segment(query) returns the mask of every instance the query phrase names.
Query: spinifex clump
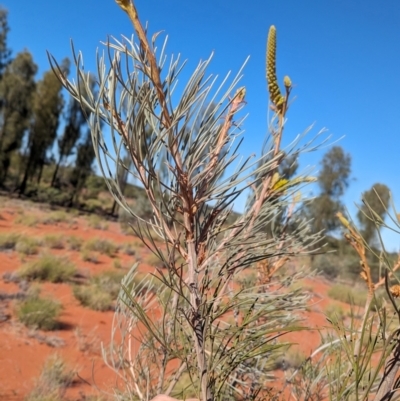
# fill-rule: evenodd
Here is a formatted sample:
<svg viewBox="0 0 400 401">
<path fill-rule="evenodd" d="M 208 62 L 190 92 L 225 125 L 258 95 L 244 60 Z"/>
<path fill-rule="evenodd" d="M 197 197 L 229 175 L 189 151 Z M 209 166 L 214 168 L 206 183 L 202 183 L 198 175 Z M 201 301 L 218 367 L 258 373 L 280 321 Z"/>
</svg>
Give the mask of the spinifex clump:
<svg viewBox="0 0 400 401">
<path fill-rule="evenodd" d="M 212 58 L 200 62 L 184 87 L 177 85 L 177 78 L 183 66 L 178 57 L 167 61 L 165 42 L 161 49 L 156 48 L 157 33 L 149 40 L 131 0 L 116 0 L 122 9 L 130 16 L 137 38 L 110 41 L 105 44 L 105 55 L 98 57 L 97 91 L 90 87 L 91 77 L 83 68 L 81 55 L 73 54 L 77 71 L 76 82 L 67 81 L 53 57 L 51 64 L 65 87 L 83 106 L 90 126 L 97 159 L 110 191 L 122 209 L 133 217 L 132 229 L 160 260 L 153 278 L 149 276 L 141 281 L 136 279 L 136 265 L 124 280 L 115 319 L 115 331 L 119 329 L 123 340 L 113 342 L 108 357 L 109 363 L 127 385 L 118 397 L 126 393 L 134 399 L 147 400 L 158 394 L 173 395 L 182 398 L 193 396 L 204 401 L 231 399 L 255 399 L 266 395 L 276 358 L 284 344 L 277 341 L 283 333 L 296 329 L 296 313 L 305 308 L 306 296 L 297 291 L 281 290 L 297 278 L 297 273 L 283 281 L 276 277 L 291 257 L 307 253 L 320 236 L 309 234 L 307 223 L 299 217 L 300 202 L 299 187 L 312 179 L 308 177 L 286 177 L 281 169 L 286 159 L 301 154 L 293 142 L 284 152 L 280 147 L 291 88 L 290 78 L 284 78 L 286 95 L 282 96 L 275 78 L 275 28 L 271 28 L 268 44 L 267 75 L 273 115 L 268 136 L 259 159 L 239 159 L 237 142 L 241 123 L 240 113 L 245 104 L 245 88 L 236 89 L 242 71 L 229 83 L 215 87 L 216 79 L 205 75 Z M 146 192 L 152 215 L 147 221 L 137 215 L 123 194 L 118 178 L 121 169 L 140 182 Z M 237 283 L 238 276 L 262 263 L 269 273 L 260 276 L 255 287 L 240 289 Z M 243 214 L 237 217 L 232 210 L 234 201 L 245 192 L 250 194 Z M 151 280 L 159 280 L 155 292 Z M 310 150 L 311 144 L 302 150 Z"/>
</svg>

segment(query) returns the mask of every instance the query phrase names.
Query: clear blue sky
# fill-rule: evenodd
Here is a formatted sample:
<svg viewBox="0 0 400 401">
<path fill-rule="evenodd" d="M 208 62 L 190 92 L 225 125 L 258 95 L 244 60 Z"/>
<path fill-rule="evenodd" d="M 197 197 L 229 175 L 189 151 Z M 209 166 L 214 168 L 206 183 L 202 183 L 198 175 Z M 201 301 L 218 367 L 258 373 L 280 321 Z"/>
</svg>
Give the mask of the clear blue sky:
<svg viewBox="0 0 400 401">
<path fill-rule="evenodd" d="M 237 71 L 247 56 L 251 56 L 242 82 L 247 88 L 247 110 L 250 114 L 245 123 L 245 141 L 242 151 L 245 155 L 259 151 L 266 129 L 267 97 L 265 75 L 265 44 L 269 25 L 275 24 L 278 34 L 278 76 L 281 82 L 284 75 L 289 74 L 295 86 L 294 93 L 296 99 L 289 112 L 285 144 L 315 121 L 314 133 L 326 126 L 335 139 L 345 136 L 339 143 L 352 157 L 353 180 L 344 200 L 354 216 L 356 210 L 353 205 L 360 200 L 361 193 L 379 181 L 391 187 L 396 205 L 400 209 L 400 176 L 399 171 L 400 139 L 400 0 L 373 1 L 369 0 L 285 0 L 267 1 L 212 0 L 194 1 L 172 0 L 135 0 L 141 19 L 150 23 L 150 33 L 163 30 L 169 35 L 168 53 L 180 53 L 189 60 L 188 69 L 193 68 L 199 60 L 208 57 L 213 50 L 215 57 L 209 72 L 223 76 L 228 70 Z M 15 53 L 25 48 L 30 50 L 40 68 L 39 77 L 48 67 L 46 49 L 58 59 L 71 55 L 70 39 L 74 39 L 75 47 L 83 52 L 86 69 L 94 69 L 95 49 L 109 36 L 131 35 L 132 28 L 126 16 L 112 0 L 70 0 L 66 1 L 32 0 L 2 0 L 2 4 L 9 10 L 9 43 Z M 317 165 L 326 149 L 301 159 L 301 166 Z M 400 237 L 389 235 L 388 239 L 392 248 L 398 248 Z"/>
</svg>

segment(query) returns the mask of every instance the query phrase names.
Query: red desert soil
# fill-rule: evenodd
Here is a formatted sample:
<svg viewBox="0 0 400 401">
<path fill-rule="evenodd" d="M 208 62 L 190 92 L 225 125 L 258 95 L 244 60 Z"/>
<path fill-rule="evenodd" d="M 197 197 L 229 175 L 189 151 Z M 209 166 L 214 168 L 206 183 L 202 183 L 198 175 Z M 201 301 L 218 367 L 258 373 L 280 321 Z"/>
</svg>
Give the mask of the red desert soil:
<svg viewBox="0 0 400 401">
<path fill-rule="evenodd" d="M 61 329 L 49 332 L 33 331 L 18 322 L 14 313 L 14 301 L 4 301 L 0 308 L 0 314 L 10 317 L 0 323 L 0 399 L 6 401 L 22 401 L 31 390 L 40 373 L 46 359 L 50 355 L 56 353 L 64 358 L 68 366 L 78 372 L 73 385 L 66 393 L 66 400 L 83 400 L 89 395 L 99 394 L 98 389 L 111 393 L 115 382 L 115 375 L 104 363 L 101 356 L 100 344 L 109 345 L 113 312 L 98 312 L 82 307 L 72 294 L 72 287 L 68 284 L 59 284 L 43 283 L 41 287 L 43 295 L 55 298 L 62 302 Z M 94 239 L 106 239 L 117 244 L 139 242 L 138 238 L 122 233 L 119 224 L 107 221 L 108 227 L 104 230 L 89 228 L 87 217 L 71 217 L 70 221 L 51 225 L 39 223 L 32 227 L 15 223 L 16 216 L 35 216 L 39 220 L 51 212 L 48 208 L 35 206 L 27 202 L 18 202 L 0 199 L 0 234 L 19 233 L 37 238 L 50 234 L 60 234 L 64 237 L 76 236 L 83 242 Z M 304 283 L 313 290 L 309 311 L 301 314 L 308 326 L 321 328 L 327 323 L 323 313 L 328 301 L 326 294 L 329 286 L 320 280 L 309 280 Z M 83 262 L 79 252 L 66 249 L 51 251 L 42 246 L 38 252 L 50 252 L 70 258 L 82 272 L 93 275 L 104 271 L 117 270 L 113 265 L 113 259 L 103 255 L 99 256 L 98 263 Z M 19 291 L 18 284 L 7 282 L 2 278 L 4 273 L 16 271 L 24 261 L 37 258 L 37 255 L 24 257 L 14 251 L 0 251 L 0 293 L 15 293 Z M 301 339 L 300 349 L 306 356 L 310 354 L 320 342 L 318 331 L 300 333 Z M 144 261 L 149 254 L 146 248 L 137 248 L 136 255 L 130 256 L 118 251 L 118 257 L 124 267 L 130 267 L 140 256 Z M 141 262 L 140 271 L 153 271 L 152 267 Z M 300 342 L 298 334 L 287 336 L 290 341 Z M 54 342 L 52 346 L 43 341 L 44 337 Z"/>
</svg>

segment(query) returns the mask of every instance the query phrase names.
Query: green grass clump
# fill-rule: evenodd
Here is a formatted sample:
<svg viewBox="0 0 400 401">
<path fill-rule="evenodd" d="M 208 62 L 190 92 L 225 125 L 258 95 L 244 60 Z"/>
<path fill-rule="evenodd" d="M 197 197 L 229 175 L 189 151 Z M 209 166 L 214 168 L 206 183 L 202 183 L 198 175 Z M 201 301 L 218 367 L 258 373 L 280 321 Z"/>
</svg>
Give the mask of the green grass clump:
<svg viewBox="0 0 400 401">
<path fill-rule="evenodd" d="M 89 285 L 79 286 L 75 286 L 73 289 L 74 296 L 82 305 L 94 310 L 101 311 L 111 310 L 113 307 L 113 302 L 117 297 L 121 287 L 121 281 L 124 276 L 121 272 L 108 271 L 92 278 Z"/>
<path fill-rule="evenodd" d="M 59 355 L 51 355 L 46 361 L 39 377 L 36 381 L 34 388 L 25 399 L 25 401 L 61 401 L 65 399 L 64 395 L 66 388 L 72 385 L 74 377 L 76 373 L 66 367 L 64 360 Z"/>
<path fill-rule="evenodd" d="M 76 267 L 69 261 L 64 258 L 57 257 L 53 255 L 42 255 L 39 259 L 29 262 L 21 267 L 18 271 L 19 277 L 29 280 L 34 280 L 49 281 L 55 283 L 68 281 L 73 277 L 76 272 Z"/>
<path fill-rule="evenodd" d="M 15 249 L 19 254 L 26 255 L 34 255 L 38 253 L 41 242 L 35 238 L 26 236 L 21 236 L 16 244 Z"/>
<path fill-rule="evenodd" d="M 69 236 L 67 239 L 68 248 L 71 250 L 79 251 L 81 248 L 82 244 L 82 240 L 79 238 L 75 236 Z"/>
<path fill-rule="evenodd" d="M 113 257 L 118 250 L 118 248 L 115 244 L 110 241 L 102 239 L 92 239 L 85 243 L 83 247 L 83 250 L 90 251 L 95 251 L 106 255 L 110 257 Z"/>
<path fill-rule="evenodd" d="M 95 229 L 103 230 L 107 230 L 108 228 L 108 223 L 103 219 L 99 216 L 94 214 L 88 218 L 88 226 Z"/>
<path fill-rule="evenodd" d="M 0 237 L 0 251 L 8 250 L 12 250 L 16 248 L 15 247 L 20 237 L 20 235 L 16 233 L 10 233 L 8 234 L 1 234 Z"/>
<path fill-rule="evenodd" d="M 17 316 L 19 321 L 28 327 L 44 330 L 54 330 L 59 327 L 58 318 L 62 309 L 61 304 L 57 301 L 46 298 L 40 298 L 39 295 L 34 294 L 18 304 L 17 309 Z"/>
<path fill-rule="evenodd" d="M 123 245 L 122 243 L 121 250 L 122 252 L 128 255 L 133 256 L 136 254 L 137 245 L 130 243 L 124 243 Z"/>
<path fill-rule="evenodd" d="M 14 219 L 14 224 L 20 224 L 29 227 L 35 227 L 40 221 L 38 217 L 32 214 L 24 214 L 22 211 L 22 214 L 21 214 Z"/>
<path fill-rule="evenodd" d="M 351 304 L 358 306 L 364 306 L 367 298 L 367 291 L 359 288 L 355 288 L 341 284 L 335 284 L 328 290 L 328 296 L 333 299 L 346 303 Z"/>
<path fill-rule="evenodd" d="M 64 241 L 64 237 L 61 235 L 46 235 L 44 238 L 44 244 L 48 247 L 52 249 L 64 249 L 65 246 Z"/>
<path fill-rule="evenodd" d="M 71 221 L 71 216 L 67 213 L 64 211 L 54 211 L 45 216 L 42 220 L 42 223 L 45 224 L 49 225 L 54 224 L 69 222 Z"/>
<path fill-rule="evenodd" d="M 111 310 L 113 305 L 113 300 L 110 294 L 102 292 L 97 285 L 93 284 L 83 286 L 73 286 L 73 293 L 75 297 L 83 306 L 87 307 L 96 311 L 104 311 Z"/>
</svg>

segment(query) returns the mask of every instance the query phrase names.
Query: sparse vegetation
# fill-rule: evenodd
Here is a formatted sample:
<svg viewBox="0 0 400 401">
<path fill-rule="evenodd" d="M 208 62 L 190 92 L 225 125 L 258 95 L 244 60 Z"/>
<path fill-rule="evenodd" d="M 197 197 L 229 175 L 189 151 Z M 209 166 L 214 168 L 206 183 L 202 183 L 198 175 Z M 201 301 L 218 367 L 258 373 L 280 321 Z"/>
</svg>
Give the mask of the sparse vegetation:
<svg viewBox="0 0 400 401">
<path fill-rule="evenodd" d="M 26 398 L 25 401 L 60 401 L 64 400 L 64 395 L 67 388 L 72 385 L 76 372 L 67 368 L 66 364 L 62 358 L 59 355 L 55 354 L 49 357 L 45 362 L 44 366 L 40 375 L 35 384 L 33 389 Z"/>
<path fill-rule="evenodd" d="M 71 250 L 78 251 L 81 249 L 82 244 L 82 240 L 79 238 L 75 236 L 69 236 L 67 239 L 68 248 Z"/>
<path fill-rule="evenodd" d="M 95 229 L 102 230 L 107 230 L 109 225 L 108 226 L 108 222 L 103 218 L 95 214 L 91 214 L 87 220 L 88 222 L 88 226 Z"/>
<path fill-rule="evenodd" d="M 46 253 L 36 260 L 27 263 L 18 270 L 19 277 L 29 280 L 49 281 L 55 283 L 68 281 L 73 277 L 76 272 L 76 268 L 69 260 L 64 257 L 57 257 Z"/>
<path fill-rule="evenodd" d="M 64 249 L 65 245 L 64 240 L 65 242 L 65 237 L 61 235 L 46 235 L 44 238 L 44 244 L 51 249 Z"/>
<path fill-rule="evenodd" d="M 28 327 L 43 330 L 54 330 L 59 327 L 58 318 L 62 309 L 61 304 L 57 301 L 47 298 L 41 298 L 38 291 L 35 293 L 31 294 L 24 300 L 17 305 L 16 311 L 18 320 Z"/>
<path fill-rule="evenodd" d="M 357 306 L 364 307 L 367 299 L 367 292 L 363 287 L 357 288 L 352 287 L 342 284 L 334 284 L 330 288 L 327 295 L 331 298 L 339 301 Z"/>
<path fill-rule="evenodd" d="M 41 241 L 33 237 L 25 236 L 21 236 L 18 241 L 15 247 L 15 249 L 19 254 L 27 256 L 29 255 L 33 255 L 37 254 L 39 250 L 39 246 L 41 245 Z"/>
<path fill-rule="evenodd" d="M 93 252 L 93 251 L 101 253 L 111 257 L 115 256 L 116 252 L 118 251 L 118 247 L 112 242 L 108 240 L 104 239 L 92 239 L 84 243 L 82 250 L 85 251 Z"/>
<path fill-rule="evenodd" d="M 111 310 L 113 306 L 113 300 L 110 294 L 101 291 L 99 287 L 95 284 L 88 284 L 90 285 L 74 286 L 73 289 L 73 293 L 75 297 L 83 306 L 87 307 L 96 311 L 104 311 Z"/>
<path fill-rule="evenodd" d="M 15 233 L 10 233 L 8 234 L 1 234 L 0 237 L 0 251 L 9 250 L 13 250 L 18 242 L 20 235 Z"/>
</svg>

